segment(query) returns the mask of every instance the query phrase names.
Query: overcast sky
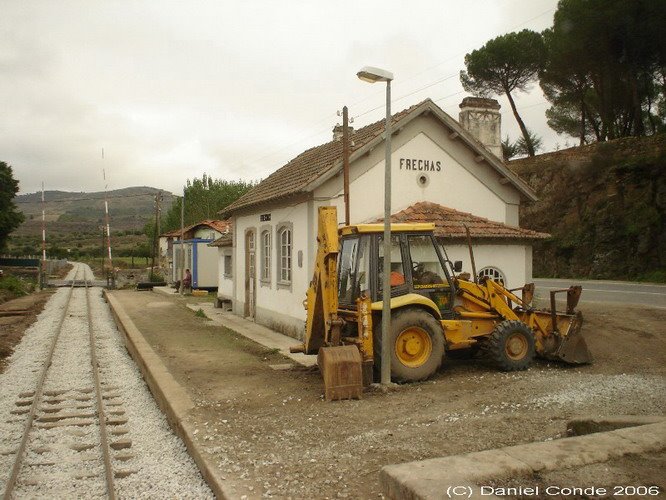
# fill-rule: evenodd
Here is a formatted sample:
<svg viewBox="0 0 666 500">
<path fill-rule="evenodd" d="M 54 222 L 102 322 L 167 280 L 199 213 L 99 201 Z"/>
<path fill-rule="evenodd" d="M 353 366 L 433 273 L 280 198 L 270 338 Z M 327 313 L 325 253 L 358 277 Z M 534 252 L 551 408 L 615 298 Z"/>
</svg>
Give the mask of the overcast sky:
<svg viewBox="0 0 666 500">
<path fill-rule="evenodd" d="M 464 93 L 458 77 L 466 53 L 499 35 L 525 28 L 541 30 L 551 25 L 558 0 L 370 0 L 340 1 L 214 0 L 79 0 L 2 0 L 0 7 L 0 160 L 12 165 L 22 194 L 39 190 L 43 181 L 46 190 L 95 191 L 145 185 L 180 193 L 185 180 L 207 173 L 215 178 L 254 180 L 265 177 L 304 150 L 330 140 L 338 109 L 347 104 L 358 128 L 383 117 L 385 84 L 364 84 L 355 74 L 364 65 L 378 66 L 394 73 L 392 110 L 396 112 L 429 97 L 456 119 Z M 529 94 L 517 94 L 518 107 L 527 126 L 543 136 L 547 151 L 567 142 L 546 127 L 544 113 L 548 106 L 536 83 Z M 503 135 L 516 139 L 519 131 L 506 99 L 501 98 Z"/>
</svg>

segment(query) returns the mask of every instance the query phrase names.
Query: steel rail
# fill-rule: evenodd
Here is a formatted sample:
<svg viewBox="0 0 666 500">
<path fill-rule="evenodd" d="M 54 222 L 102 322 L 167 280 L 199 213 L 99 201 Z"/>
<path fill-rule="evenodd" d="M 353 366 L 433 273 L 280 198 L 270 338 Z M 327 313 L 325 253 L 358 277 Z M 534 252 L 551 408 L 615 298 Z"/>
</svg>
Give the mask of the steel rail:
<svg viewBox="0 0 666 500">
<path fill-rule="evenodd" d="M 99 364 L 96 352 L 95 342 L 95 338 L 90 300 L 90 288 L 86 280 L 86 304 L 88 321 L 92 369 L 94 381 L 97 404 L 97 411 L 99 419 L 99 427 L 102 451 L 105 468 L 105 474 L 108 498 L 111 500 L 116 500 L 113 470 L 106 424 L 99 372 Z"/>
<path fill-rule="evenodd" d="M 9 500 L 14 489 L 20 468 L 23 460 L 28 439 L 33 424 L 38 402 L 40 401 L 43 395 L 43 388 L 49 368 L 51 366 L 56 345 L 62 331 L 62 326 L 67 315 L 73 292 L 75 282 L 79 270 L 77 269 L 68 294 L 66 303 L 56 328 L 56 332 L 51 343 L 43 370 L 38 380 L 37 387 L 33 396 L 33 400 L 30 408 L 20 444 L 17 450 L 16 457 L 2 497 L 3 500 Z M 82 268 L 84 272 L 85 279 L 85 269 Z"/>
</svg>

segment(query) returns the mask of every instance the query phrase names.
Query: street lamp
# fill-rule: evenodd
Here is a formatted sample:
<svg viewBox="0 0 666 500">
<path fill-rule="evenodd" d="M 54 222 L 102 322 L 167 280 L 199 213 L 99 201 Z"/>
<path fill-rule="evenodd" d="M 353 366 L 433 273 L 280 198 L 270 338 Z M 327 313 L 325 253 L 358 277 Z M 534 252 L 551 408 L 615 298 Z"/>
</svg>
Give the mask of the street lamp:
<svg viewBox="0 0 666 500">
<path fill-rule="evenodd" d="M 391 239 L 390 233 L 391 199 L 391 117 L 390 85 L 394 75 L 390 72 L 379 68 L 365 66 L 357 74 L 358 78 L 369 83 L 386 82 L 386 111 L 385 134 L 385 172 L 384 227 L 383 245 L 384 249 L 383 278 L 383 295 L 382 326 L 381 335 L 382 339 L 381 362 L 381 383 L 387 386 L 391 381 L 391 371 L 390 364 L 391 360 L 390 329 L 391 312 L 390 305 Z"/>
</svg>

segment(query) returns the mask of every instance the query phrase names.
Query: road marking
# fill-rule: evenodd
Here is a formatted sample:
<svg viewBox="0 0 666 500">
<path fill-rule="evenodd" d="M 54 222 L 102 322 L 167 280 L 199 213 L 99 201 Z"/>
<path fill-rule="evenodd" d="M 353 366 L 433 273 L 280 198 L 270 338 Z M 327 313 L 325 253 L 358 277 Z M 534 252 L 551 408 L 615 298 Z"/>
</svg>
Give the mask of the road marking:
<svg viewBox="0 0 666 500">
<path fill-rule="evenodd" d="M 583 287 L 583 292 L 590 292 L 613 293 L 626 293 L 648 295 L 653 295 L 662 296 L 666 297 L 666 292 L 662 293 L 656 292 L 645 292 L 629 290 L 613 290 L 595 289 Z M 559 287 L 545 286 L 543 285 L 539 288 L 551 289 L 549 290 L 555 289 L 559 289 Z"/>
</svg>

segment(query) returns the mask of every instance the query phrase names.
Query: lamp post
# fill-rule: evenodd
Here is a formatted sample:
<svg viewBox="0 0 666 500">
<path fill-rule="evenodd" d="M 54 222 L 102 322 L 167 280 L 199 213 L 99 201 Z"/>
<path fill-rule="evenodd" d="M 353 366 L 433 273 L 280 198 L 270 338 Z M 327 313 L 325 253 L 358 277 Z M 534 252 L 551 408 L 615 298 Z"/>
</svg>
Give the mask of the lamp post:
<svg viewBox="0 0 666 500">
<path fill-rule="evenodd" d="M 384 213 L 383 260 L 383 299 L 381 336 L 382 340 L 381 361 L 381 384 L 388 385 L 391 381 L 391 371 L 390 364 L 391 360 L 390 329 L 391 314 L 390 303 L 391 244 L 390 227 L 391 205 L 391 134 L 390 85 L 394 75 L 390 72 L 379 68 L 365 66 L 357 74 L 358 78 L 369 83 L 386 82 L 386 111 L 385 134 L 385 154 Z"/>
</svg>

